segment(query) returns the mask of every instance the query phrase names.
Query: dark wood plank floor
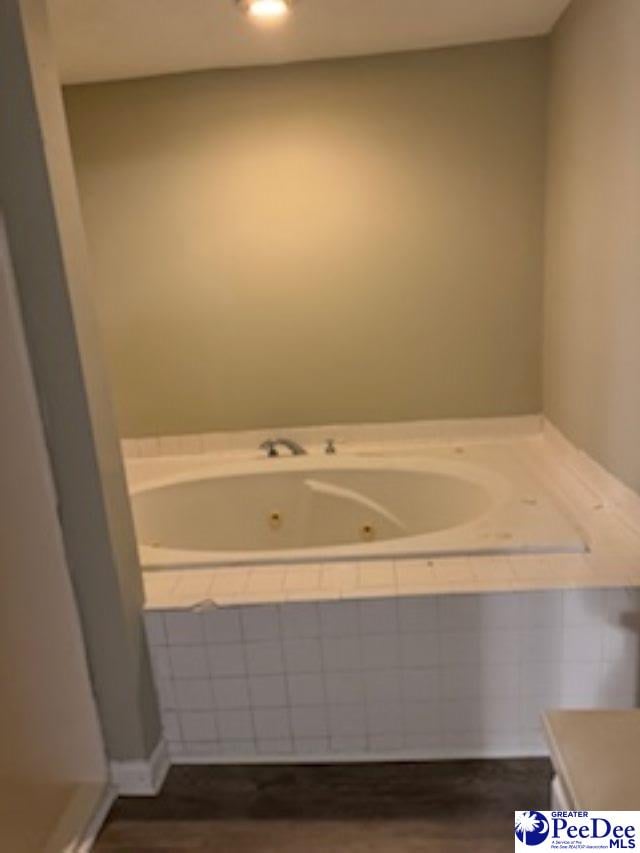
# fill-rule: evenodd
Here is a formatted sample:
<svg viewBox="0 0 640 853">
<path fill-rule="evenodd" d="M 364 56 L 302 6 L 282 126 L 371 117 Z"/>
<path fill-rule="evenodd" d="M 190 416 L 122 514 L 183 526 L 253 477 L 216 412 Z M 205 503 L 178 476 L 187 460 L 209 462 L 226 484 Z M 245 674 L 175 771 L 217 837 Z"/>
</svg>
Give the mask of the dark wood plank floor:
<svg viewBox="0 0 640 853">
<path fill-rule="evenodd" d="M 173 767 L 158 798 L 121 798 L 116 802 L 94 849 L 95 853 L 230 853 L 318 853 L 328 851 L 344 853 L 388 853 L 395 851 L 422 851 L 426 853 L 500 853 L 513 850 L 513 811 L 547 808 L 551 770 L 547 760 L 514 760 L 311 766 L 211 766 Z"/>
</svg>

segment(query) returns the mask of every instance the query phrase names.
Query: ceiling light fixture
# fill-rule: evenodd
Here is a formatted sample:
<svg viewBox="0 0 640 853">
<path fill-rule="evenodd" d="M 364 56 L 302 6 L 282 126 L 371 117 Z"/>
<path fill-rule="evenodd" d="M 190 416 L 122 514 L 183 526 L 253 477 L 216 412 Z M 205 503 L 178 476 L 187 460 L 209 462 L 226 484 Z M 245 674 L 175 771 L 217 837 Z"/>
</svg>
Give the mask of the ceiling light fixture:
<svg viewBox="0 0 640 853">
<path fill-rule="evenodd" d="M 237 0 L 239 7 L 250 16 L 257 19 L 270 20 L 281 18 L 287 15 L 290 10 L 291 4 L 291 0 Z"/>
</svg>

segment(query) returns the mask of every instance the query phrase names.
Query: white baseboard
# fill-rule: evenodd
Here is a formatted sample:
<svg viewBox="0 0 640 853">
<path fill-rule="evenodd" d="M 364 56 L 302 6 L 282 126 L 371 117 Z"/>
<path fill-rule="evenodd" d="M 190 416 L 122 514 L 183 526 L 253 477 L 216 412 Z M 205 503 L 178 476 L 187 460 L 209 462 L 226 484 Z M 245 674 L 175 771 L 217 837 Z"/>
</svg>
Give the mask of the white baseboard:
<svg viewBox="0 0 640 853">
<path fill-rule="evenodd" d="M 91 817 L 83 833 L 75 847 L 70 848 L 64 853 L 91 853 L 98 835 L 116 798 L 117 794 L 114 787 L 110 785 L 108 785 L 101 799 L 97 804 Z"/>
<path fill-rule="evenodd" d="M 79 783 L 46 844 L 43 853 L 90 853 L 96 838 L 115 799 L 116 793 L 113 787 L 104 783 L 91 783 Z"/>
<path fill-rule="evenodd" d="M 212 754 L 206 755 L 175 754 L 171 758 L 171 765 L 239 765 L 308 764 L 375 763 L 401 763 L 470 760 L 500 760 L 538 758 L 548 758 L 549 754 L 545 746 L 520 749 L 495 749 L 487 748 L 471 749 L 416 750 L 381 753 L 360 753 L 270 754 L 246 756 Z"/>
<path fill-rule="evenodd" d="M 149 759 L 145 761 L 110 761 L 110 767 L 111 779 L 118 795 L 133 796 L 148 796 L 157 794 L 163 783 L 170 765 L 169 757 L 165 741 L 161 740 L 157 745 Z"/>
<path fill-rule="evenodd" d="M 111 762 L 112 785 L 80 785 L 61 818 L 43 853 L 90 853 L 112 805 L 118 795 L 147 796 L 158 794 L 170 765 L 253 765 L 276 764 L 319 764 L 400 762 L 547 757 L 548 753 L 543 747 L 520 750 L 498 749 L 458 750 L 449 748 L 441 751 L 401 751 L 394 753 L 323 753 L 310 755 L 282 754 L 253 756 L 187 755 L 174 755 L 170 760 L 165 742 L 161 741 L 156 747 L 149 761 Z"/>
<path fill-rule="evenodd" d="M 161 740 L 154 750 L 148 761 L 114 762 L 110 764 L 111 784 L 89 783 L 79 784 L 42 853 L 90 853 L 100 830 L 116 797 L 120 795 L 139 796 L 158 794 L 170 765 L 168 753 L 165 741 Z"/>
<path fill-rule="evenodd" d="M 551 782 L 550 795 L 550 805 L 552 810 L 557 810 L 566 811 L 571 810 L 575 807 L 571 805 L 570 800 L 560 779 L 557 775 L 554 775 Z"/>
</svg>

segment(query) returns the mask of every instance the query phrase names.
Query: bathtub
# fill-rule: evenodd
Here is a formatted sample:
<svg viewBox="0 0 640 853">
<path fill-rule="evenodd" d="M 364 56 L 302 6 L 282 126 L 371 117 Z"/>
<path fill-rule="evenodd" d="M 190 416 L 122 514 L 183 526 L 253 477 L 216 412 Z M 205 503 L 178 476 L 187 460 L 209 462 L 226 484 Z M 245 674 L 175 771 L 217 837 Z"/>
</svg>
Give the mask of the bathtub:
<svg viewBox="0 0 640 853">
<path fill-rule="evenodd" d="M 296 563 L 516 553 L 580 553 L 588 548 L 585 537 L 568 510 L 522 463 L 503 449 L 458 447 L 418 456 L 313 455 L 232 461 L 211 458 L 159 460 L 131 488 L 133 513 L 143 566 L 147 569 Z"/>
</svg>

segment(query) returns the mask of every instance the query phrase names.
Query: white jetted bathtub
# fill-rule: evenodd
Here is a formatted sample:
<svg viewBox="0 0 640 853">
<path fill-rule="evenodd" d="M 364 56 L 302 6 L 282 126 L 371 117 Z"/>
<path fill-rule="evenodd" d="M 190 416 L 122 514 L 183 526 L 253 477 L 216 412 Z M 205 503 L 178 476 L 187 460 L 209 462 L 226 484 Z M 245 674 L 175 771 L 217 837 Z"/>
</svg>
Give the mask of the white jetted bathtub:
<svg viewBox="0 0 640 853">
<path fill-rule="evenodd" d="M 531 552 L 578 552 L 586 550 L 584 538 L 567 512 L 526 467 L 504 453 L 468 450 L 457 448 L 417 458 L 313 455 L 233 462 L 210 459 L 159 460 L 149 475 L 137 479 L 132 489 L 133 511 L 144 568 L 203 565 L 207 566 L 370 559 L 393 556 L 399 557 Z"/>
</svg>

